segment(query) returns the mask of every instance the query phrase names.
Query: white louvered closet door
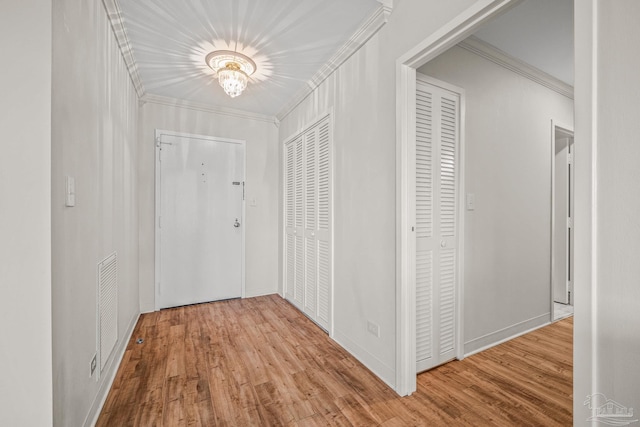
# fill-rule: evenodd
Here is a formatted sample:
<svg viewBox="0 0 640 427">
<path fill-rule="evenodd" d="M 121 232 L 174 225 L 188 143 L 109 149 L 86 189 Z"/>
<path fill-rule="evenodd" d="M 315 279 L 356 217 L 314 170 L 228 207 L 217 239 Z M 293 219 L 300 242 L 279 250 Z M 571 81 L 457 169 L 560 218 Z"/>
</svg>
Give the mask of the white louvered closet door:
<svg viewBox="0 0 640 427">
<path fill-rule="evenodd" d="M 331 210 L 331 188 L 330 121 L 327 117 L 285 144 L 285 166 L 284 170 L 285 196 L 285 297 L 324 329 L 330 330 L 331 308 Z"/>
<path fill-rule="evenodd" d="M 459 118 L 460 100 L 459 95 L 425 81 L 418 75 L 416 90 L 416 139 L 415 154 L 416 240 L 416 372 L 427 370 L 455 358 L 457 341 L 456 337 L 457 239 L 458 227 L 457 208 L 457 192 L 459 172 Z"/>
</svg>

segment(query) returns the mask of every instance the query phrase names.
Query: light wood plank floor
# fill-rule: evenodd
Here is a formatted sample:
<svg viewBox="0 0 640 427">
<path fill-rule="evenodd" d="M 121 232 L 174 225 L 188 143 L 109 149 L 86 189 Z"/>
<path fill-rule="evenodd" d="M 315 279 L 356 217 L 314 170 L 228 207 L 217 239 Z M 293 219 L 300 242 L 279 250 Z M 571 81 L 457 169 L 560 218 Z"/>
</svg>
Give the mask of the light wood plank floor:
<svg viewBox="0 0 640 427">
<path fill-rule="evenodd" d="M 259 426 L 282 425 L 301 426 L 348 425 L 367 426 L 466 426 L 539 426 L 572 425 L 572 317 L 460 361 L 455 361 L 418 376 L 418 391 L 411 396 L 400 398 L 310 321 L 277 295 L 256 298 L 218 302 L 170 309 L 141 316 L 98 421 L 97 426 Z M 134 344 L 137 337 L 145 338 L 143 344 Z"/>
</svg>

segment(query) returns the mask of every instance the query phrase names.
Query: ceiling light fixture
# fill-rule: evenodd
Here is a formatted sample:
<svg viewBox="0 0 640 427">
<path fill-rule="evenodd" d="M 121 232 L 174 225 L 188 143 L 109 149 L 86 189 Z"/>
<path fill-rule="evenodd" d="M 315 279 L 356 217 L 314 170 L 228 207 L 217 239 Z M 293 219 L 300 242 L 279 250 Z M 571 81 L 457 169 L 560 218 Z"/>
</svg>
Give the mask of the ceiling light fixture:
<svg viewBox="0 0 640 427">
<path fill-rule="evenodd" d="M 245 55 L 236 52 L 225 50 L 218 50 L 210 53 L 206 56 L 205 61 L 209 67 L 213 69 L 216 74 L 220 85 L 229 96 L 233 98 L 241 94 L 247 86 L 248 79 L 257 69 L 255 62 Z"/>
</svg>

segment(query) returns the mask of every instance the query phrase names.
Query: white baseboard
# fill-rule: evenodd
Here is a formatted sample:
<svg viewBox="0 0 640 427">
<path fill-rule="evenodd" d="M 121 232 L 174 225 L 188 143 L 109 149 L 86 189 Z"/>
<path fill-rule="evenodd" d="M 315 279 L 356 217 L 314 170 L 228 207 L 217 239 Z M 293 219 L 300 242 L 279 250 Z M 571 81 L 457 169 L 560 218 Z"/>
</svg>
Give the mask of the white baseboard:
<svg viewBox="0 0 640 427">
<path fill-rule="evenodd" d="M 83 424 L 84 427 L 90 427 L 95 425 L 111 388 L 118 369 L 121 363 L 126 349 L 134 330 L 140 316 L 140 312 L 133 316 L 129 324 L 122 340 L 118 343 L 118 347 L 116 353 L 117 357 L 114 357 L 108 366 L 106 372 L 102 374 L 103 378 L 92 404 Z"/>
<path fill-rule="evenodd" d="M 334 332 L 333 340 L 335 341 L 366 367 L 375 375 L 379 377 L 383 381 L 390 387 L 395 390 L 395 370 L 382 362 L 375 356 L 353 341 L 336 329 Z"/>
<path fill-rule="evenodd" d="M 469 341 L 464 344 L 465 357 L 467 357 L 525 334 L 550 324 L 550 318 L 551 314 L 548 312 L 543 314 L 499 330 L 482 336 Z"/>
<path fill-rule="evenodd" d="M 244 298 L 251 298 L 261 296 L 269 295 L 278 293 L 277 287 L 275 290 L 272 286 L 268 288 L 263 288 L 248 290 L 245 291 L 245 295 Z"/>
</svg>

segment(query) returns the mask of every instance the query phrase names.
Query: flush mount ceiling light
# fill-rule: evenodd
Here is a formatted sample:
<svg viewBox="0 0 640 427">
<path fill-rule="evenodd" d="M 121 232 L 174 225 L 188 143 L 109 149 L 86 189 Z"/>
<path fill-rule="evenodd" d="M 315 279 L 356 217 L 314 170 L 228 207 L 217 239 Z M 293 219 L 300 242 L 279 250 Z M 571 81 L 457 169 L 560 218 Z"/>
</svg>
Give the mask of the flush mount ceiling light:
<svg viewBox="0 0 640 427">
<path fill-rule="evenodd" d="M 253 60 L 246 56 L 236 52 L 225 50 L 218 50 L 210 53 L 206 56 L 205 61 L 209 67 L 213 69 L 217 76 L 220 85 L 229 96 L 233 98 L 241 94 L 247 85 L 248 77 L 256 71 L 256 65 Z"/>
</svg>

